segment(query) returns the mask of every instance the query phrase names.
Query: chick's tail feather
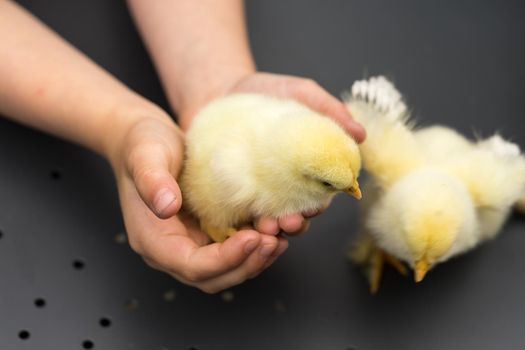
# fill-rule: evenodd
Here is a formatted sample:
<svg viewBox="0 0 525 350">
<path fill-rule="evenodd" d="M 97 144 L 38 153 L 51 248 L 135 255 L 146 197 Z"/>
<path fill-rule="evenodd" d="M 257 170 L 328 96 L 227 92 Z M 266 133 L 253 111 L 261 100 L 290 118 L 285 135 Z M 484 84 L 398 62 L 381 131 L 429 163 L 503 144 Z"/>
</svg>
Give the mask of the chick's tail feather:
<svg viewBox="0 0 525 350">
<path fill-rule="evenodd" d="M 423 159 L 418 149 L 409 120 L 409 113 L 400 93 L 389 80 L 382 76 L 372 77 L 367 80 L 356 81 L 349 92 L 343 94 L 343 99 L 350 112 L 356 120 L 364 126 L 367 131 L 367 139 L 360 146 L 365 168 L 378 179 L 386 184 L 392 183 L 409 171 L 421 164 Z"/>
</svg>

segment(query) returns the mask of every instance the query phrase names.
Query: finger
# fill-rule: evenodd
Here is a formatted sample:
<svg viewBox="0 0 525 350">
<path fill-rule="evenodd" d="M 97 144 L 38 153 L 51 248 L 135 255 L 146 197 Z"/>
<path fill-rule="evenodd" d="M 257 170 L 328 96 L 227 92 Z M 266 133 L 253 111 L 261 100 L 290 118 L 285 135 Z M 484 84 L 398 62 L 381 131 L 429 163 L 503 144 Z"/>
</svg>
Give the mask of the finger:
<svg viewBox="0 0 525 350">
<path fill-rule="evenodd" d="M 255 226 L 256 230 L 264 234 L 276 236 L 279 232 L 279 227 L 278 220 L 274 218 L 266 217 L 262 217 L 264 218 L 260 218 L 256 221 Z"/>
<path fill-rule="evenodd" d="M 311 108 L 331 118 L 337 122 L 358 142 L 363 142 L 366 136 L 365 129 L 353 119 L 349 112 L 343 103 L 324 89 L 314 81 L 307 79 L 297 79 L 288 90 L 293 97 Z"/>
<path fill-rule="evenodd" d="M 309 229 L 310 225 L 310 220 L 306 219 L 304 219 L 301 225 L 298 229 L 291 232 L 286 233 L 287 236 L 298 236 L 304 233 Z"/>
<path fill-rule="evenodd" d="M 156 270 L 162 271 L 164 272 L 168 272 L 166 271 L 165 271 L 164 267 L 159 264 L 155 261 L 149 258 L 143 256 L 142 258 L 148 266 Z"/>
<path fill-rule="evenodd" d="M 303 217 L 306 218 L 312 218 L 316 216 L 320 215 L 326 211 L 329 206 L 331 202 L 331 201 L 326 202 L 328 203 L 322 204 L 324 205 L 317 209 L 313 209 L 302 212 Z"/>
<path fill-rule="evenodd" d="M 309 220 L 304 220 L 303 224 L 301 228 L 298 232 L 298 234 L 301 234 L 307 232 L 310 227 L 311 223 L 311 221 Z"/>
<path fill-rule="evenodd" d="M 305 219 L 307 218 L 311 218 L 316 216 L 320 214 L 321 209 L 312 209 L 302 212 L 302 214 Z"/>
<path fill-rule="evenodd" d="M 304 219 L 302 215 L 297 213 L 298 214 L 292 214 L 279 218 L 278 222 L 281 229 L 287 233 L 292 234 L 300 230 L 303 224 Z"/>
<path fill-rule="evenodd" d="M 274 255 L 278 248 L 283 249 L 279 246 L 285 244 L 277 237 L 266 235 L 261 235 L 261 243 L 259 248 L 249 256 L 243 264 L 232 270 L 227 273 L 195 286 L 208 293 L 215 293 L 239 284 L 250 278 L 254 277 L 263 271 L 269 260 L 274 259 Z"/>
<path fill-rule="evenodd" d="M 260 272 L 261 272 L 268 268 L 269 267 L 287 250 L 289 246 L 289 242 L 288 241 L 285 237 L 280 236 L 278 237 L 279 241 L 278 247 L 274 253 L 268 260 L 263 267 Z M 256 277 L 256 275 L 251 277 L 250 278 Z"/>
<path fill-rule="evenodd" d="M 166 271 L 181 276 L 187 281 L 194 283 L 198 283 L 225 273 L 239 266 L 258 248 L 261 236 L 258 232 L 251 230 L 240 231 L 222 243 L 216 243 L 201 247 L 197 246 L 195 242 L 186 236 L 173 235 L 149 238 L 143 244 L 144 250 L 148 258 L 155 261 L 159 265 Z"/>
<path fill-rule="evenodd" d="M 168 218 L 174 215 L 179 211 L 182 202 L 180 189 L 178 185 L 170 171 L 170 165 L 163 146 L 159 145 L 148 145 L 142 146 L 133 151 L 128 160 L 131 175 L 140 196 L 144 202 L 159 218 L 164 219 Z"/>
</svg>

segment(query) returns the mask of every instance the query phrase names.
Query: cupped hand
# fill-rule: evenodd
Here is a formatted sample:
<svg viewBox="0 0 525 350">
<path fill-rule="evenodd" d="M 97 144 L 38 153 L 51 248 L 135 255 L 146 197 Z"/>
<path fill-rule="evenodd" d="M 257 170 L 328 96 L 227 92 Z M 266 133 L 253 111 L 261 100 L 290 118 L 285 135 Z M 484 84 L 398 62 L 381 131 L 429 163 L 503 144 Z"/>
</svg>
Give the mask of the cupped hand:
<svg viewBox="0 0 525 350">
<path fill-rule="evenodd" d="M 238 284 L 257 275 L 272 264 L 288 247 L 288 241 L 281 237 L 261 234 L 253 229 L 242 230 L 222 243 L 211 243 L 207 235 L 201 231 L 197 222 L 191 217 L 180 210 L 183 199 L 176 179 L 182 167 L 184 143 L 182 131 L 166 116 L 161 118 L 149 117 L 140 119 L 131 124 L 116 143 L 115 149 L 109 158 L 116 175 L 120 200 L 129 241 L 132 248 L 152 267 L 168 273 L 183 283 L 194 286 L 208 293 L 214 293 Z"/>
<path fill-rule="evenodd" d="M 293 214 L 279 219 L 264 217 L 257 220 L 254 224 L 255 229 L 243 229 L 222 243 L 212 243 L 206 234 L 200 230 L 198 223 L 189 215 L 180 211 L 183 199 L 176 180 L 182 167 L 184 148 L 184 135 L 166 114 L 154 108 L 148 117 L 143 116 L 116 128 L 118 132 L 107 154 L 116 175 L 121 205 L 130 245 L 152 267 L 170 274 L 180 281 L 209 293 L 214 293 L 238 284 L 257 275 L 272 264 L 288 247 L 288 241 L 277 234 L 281 231 L 294 235 L 304 232 L 309 226 L 309 218 L 318 214 L 323 210 Z M 297 77 L 260 73 L 254 73 L 236 81 L 225 93 L 248 92 L 264 93 L 286 98 L 293 98 L 335 120 L 359 142 L 365 138 L 363 127 L 353 121 L 342 103 L 311 80 Z M 196 106 L 192 114 L 203 106 Z"/>
</svg>

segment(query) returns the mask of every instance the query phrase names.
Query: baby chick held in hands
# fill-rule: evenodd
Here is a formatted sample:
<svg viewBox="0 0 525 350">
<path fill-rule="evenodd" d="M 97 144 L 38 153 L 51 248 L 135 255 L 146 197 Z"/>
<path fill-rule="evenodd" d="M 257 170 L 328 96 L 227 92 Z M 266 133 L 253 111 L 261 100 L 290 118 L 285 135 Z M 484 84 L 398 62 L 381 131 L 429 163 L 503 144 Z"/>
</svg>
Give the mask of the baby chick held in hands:
<svg viewBox="0 0 525 350">
<path fill-rule="evenodd" d="M 361 164 L 357 143 L 332 120 L 295 101 L 281 99 L 259 94 L 236 94 L 214 100 L 202 109 L 195 118 L 186 136 L 186 159 L 180 182 L 185 204 L 200 221 L 201 228 L 215 241 L 223 241 L 241 226 L 252 222 L 255 218 L 264 216 L 278 218 L 294 213 L 319 209 L 326 205 L 336 192 L 345 192 L 359 199 L 361 194 L 357 180 Z"/>
<path fill-rule="evenodd" d="M 525 190 L 525 159 L 520 153 L 518 146 L 504 140 L 498 135 L 479 141 L 471 141 L 449 128 L 438 126 L 415 129 L 408 119 L 408 112 L 400 94 L 390 82 L 382 76 L 354 83 L 351 92 L 344 100 L 353 115 L 367 130 L 367 139 L 360 147 L 364 167 L 372 179 L 364 187 L 366 197 L 362 204 L 362 228 L 350 251 L 350 256 L 354 262 L 366 267 L 371 290 L 374 294 L 378 289 L 384 262 L 389 263 L 402 273 L 408 273 L 403 261 L 413 269 L 416 282 L 421 281 L 429 269 L 436 265 L 473 248 L 479 243 L 494 237 Z"/>
</svg>

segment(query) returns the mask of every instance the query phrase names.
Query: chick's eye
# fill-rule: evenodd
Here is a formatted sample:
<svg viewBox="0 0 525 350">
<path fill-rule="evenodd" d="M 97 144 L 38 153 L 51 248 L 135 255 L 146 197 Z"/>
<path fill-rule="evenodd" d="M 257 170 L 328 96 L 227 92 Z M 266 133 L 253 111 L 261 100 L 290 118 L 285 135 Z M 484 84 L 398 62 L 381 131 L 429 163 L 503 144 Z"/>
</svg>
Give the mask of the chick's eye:
<svg viewBox="0 0 525 350">
<path fill-rule="evenodd" d="M 321 181 L 322 185 L 326 187 L 331 187 L 329 188 L 333 187 L 332 184 L 328 183 L 330 182 L 322 181 L 322 183 Z"/>
</svg>

